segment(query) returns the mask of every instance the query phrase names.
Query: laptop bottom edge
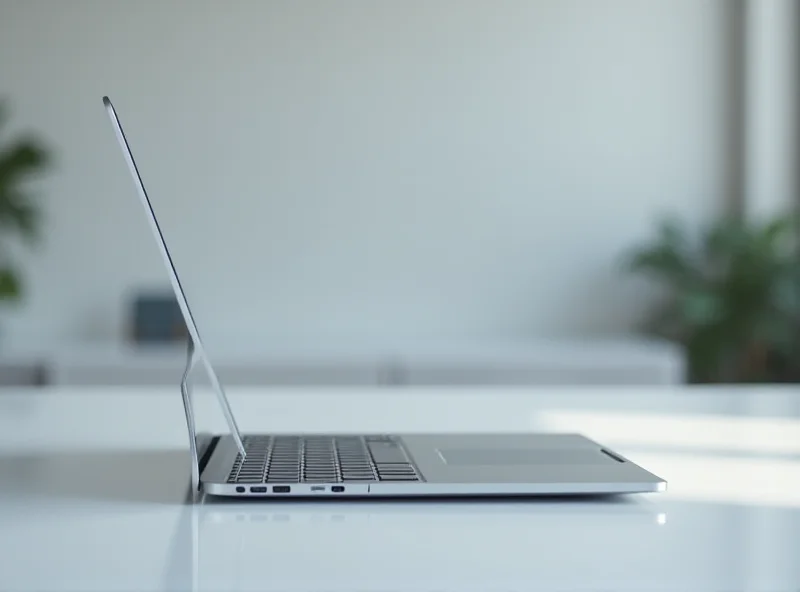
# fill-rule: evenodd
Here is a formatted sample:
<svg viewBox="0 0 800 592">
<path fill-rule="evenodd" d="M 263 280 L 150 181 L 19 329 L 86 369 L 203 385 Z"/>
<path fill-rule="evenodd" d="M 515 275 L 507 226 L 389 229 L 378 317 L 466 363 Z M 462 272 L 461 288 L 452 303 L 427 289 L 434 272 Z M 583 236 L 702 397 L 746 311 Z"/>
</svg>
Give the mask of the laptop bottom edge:
<svg viewBox="0 0 800 592">
<path fill-rule="evenodd" d="M 202 491 L 207 495 L 249 498 L 281 498 L 294 497 L 326 499 L 370 497 L 404 498 L 437 497 L 495 497 L 574 496 L 650 493 L 664 491 L 666 485 L 662 482 L 624 483 L 569 483 L 555 484 L 533 483 L 422 483 L 407 484 L 399 483 L 306 483 L 266 484 L 202 483 Z"/>
</svg>

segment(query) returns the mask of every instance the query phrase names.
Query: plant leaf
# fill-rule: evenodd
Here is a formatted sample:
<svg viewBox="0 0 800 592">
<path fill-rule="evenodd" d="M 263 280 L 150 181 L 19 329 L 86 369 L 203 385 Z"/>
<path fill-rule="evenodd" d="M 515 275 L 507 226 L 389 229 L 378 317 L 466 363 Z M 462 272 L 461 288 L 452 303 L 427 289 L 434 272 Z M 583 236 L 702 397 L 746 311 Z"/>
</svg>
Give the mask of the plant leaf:
<svg viewBox="0 0 800 592">
<path fill-rule="evenodd" d="M 39 224 L 41 213 L 36 204 L 28 197 L 13 190 L 11 190 L 4 194 L 0 193 L 0 227 L 18 231 L 25 240 L 33 243 L 39 238 Z"/>
<path fill-rule="evenodd" d="M 18 300 L 21 296 L 22 291 L 20 282 L 15 270 L 8 268 L 0 269 L 0 300 Z"/>
<path fill-rule="evenodd" d="M 712 226 L 705 232 L 704 241 L 705 254 L 710 263 L 717 265 L 727 263 L 733 255 L 740 252 L 749 241 L 748 231 L 744 224 L 737 220 L 725 219 Z"/>
<path fill-rule="evenodd" d="M 50 154 L 46 147 L 34 136 L 17 136 L 6 148 L 0 150 L 0 226 L 20 232 L 24 239 L 35 242 L 40 217 L 38 208 L 33 196 L 23 189 L 22 184 L 34 175 L 45 170 L 50 163 Z M 0 126 L 4 122 L 7 110 L 5 102 L 0 101 Z"/>
<path fill-rule="evenodd" d="M 685 288 L 695 284 L 700 278 L 699 272 L 692 258 L 690 246 L 686 233 L 680 225 L 673 219 L 667 219 L 660 224 L 656 240 L 630 252 L 627 258 L 627 267 L 629 271 L 645 273 L 652 275 L 677 287 Z"/>
<path fill-rule="evenodd" d="M 43 171 L 50 163 L 49 153 L 39 141 L 32 137 L 23 137 L 18 139 L 0 153 L 0 195 L 5 189 L 13 188 L 27 177 L 35 173 Z"/>
<path fill-rule="evenodd" d="M 724 303 L 722 298 L 717 294 L 705 289 L 693 291 L 687 291 L 680 296 L 680 309 L 685 323 L 694 326 L 709 326 L 718 323 L 722 320 L 724 313 Z"/>
<path fill-rule="evenodd" d="M 771 220 L 766 222 L 759 230 L 760 241 L 765 245 L 772 246 L 779 245 L 780 241 L 788 238 L 792 238 L 797 233 L 800 220 L 797 215 L 793 214 L 778 216 Z"/>
</svg>

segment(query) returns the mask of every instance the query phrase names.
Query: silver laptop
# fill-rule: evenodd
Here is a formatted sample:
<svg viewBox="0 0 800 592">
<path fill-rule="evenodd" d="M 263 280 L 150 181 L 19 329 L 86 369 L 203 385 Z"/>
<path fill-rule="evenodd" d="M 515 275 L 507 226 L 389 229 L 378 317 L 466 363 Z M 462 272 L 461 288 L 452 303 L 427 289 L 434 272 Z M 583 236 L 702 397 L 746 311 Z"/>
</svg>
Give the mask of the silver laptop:
<svg viewBox="0 0 800 592">
<path fill-rule="evenodd" d="M 581 435 L 532 433 L 504 434 L 253 434 L 241 435 L 221 383 L 209 359 L 153 209 L 117 115 L 108 96 L 102 99 L 114 128 L 142 204 L 170 276 L 171 282 L 189 333 L 189 350 L 181 388 L 189 431 L 192 460 L 192 491 L 211 495 L 272 498 L 296 496 L 326 498 L 369 496 L 374 497 L 562 495 L 593 495 L 665 491 L 667 482 L 617 453 Z M 230 433 L 223 435 L 196 434 L 192 402 L 188 378 L 197 365 L 202 366 L 223 410 Z"/>
</svg>

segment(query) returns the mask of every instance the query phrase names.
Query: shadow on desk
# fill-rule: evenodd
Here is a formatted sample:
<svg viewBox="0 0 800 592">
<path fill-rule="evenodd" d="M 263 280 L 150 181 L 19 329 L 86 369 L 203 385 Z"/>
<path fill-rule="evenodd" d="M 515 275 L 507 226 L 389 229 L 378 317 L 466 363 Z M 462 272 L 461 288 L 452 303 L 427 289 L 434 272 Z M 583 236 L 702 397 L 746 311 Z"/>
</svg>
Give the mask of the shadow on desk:
<svg viewBox="0 0 800 592">
<path fill-rule="evenodd" d="M 118 503 L 167 504 L 172 505 L 185 503 L 190 479 L 190 456 L 188 451 L 176 449 L 152 450 L 120 450 L 99 451 L 72 451 L 39 453 L 33 452 L 0 455 L 0 495 L 24 499 L 44 499 Z"/>
</svg>

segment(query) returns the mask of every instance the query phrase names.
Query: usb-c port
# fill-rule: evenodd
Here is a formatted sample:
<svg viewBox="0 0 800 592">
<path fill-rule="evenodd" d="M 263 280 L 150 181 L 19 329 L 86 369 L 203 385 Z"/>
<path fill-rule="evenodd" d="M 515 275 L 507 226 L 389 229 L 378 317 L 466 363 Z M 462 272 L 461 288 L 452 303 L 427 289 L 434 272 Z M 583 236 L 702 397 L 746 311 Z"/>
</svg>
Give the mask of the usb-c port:
<svg viewBox="0 0 800 592">
<path fill-rule="evenodd" d="M 331 491 L 335 493 L 340 493 L 345 491 L 345 487 L 343 486 L 337 485 L 331 487 Z"/>
<path fill-rule="evenodd" d="M 291 490 L 290 486 L 282 485 L 284 486 L 273 486 L 272 489 L 273 493 L 289 493 Z"/>
</svg>

